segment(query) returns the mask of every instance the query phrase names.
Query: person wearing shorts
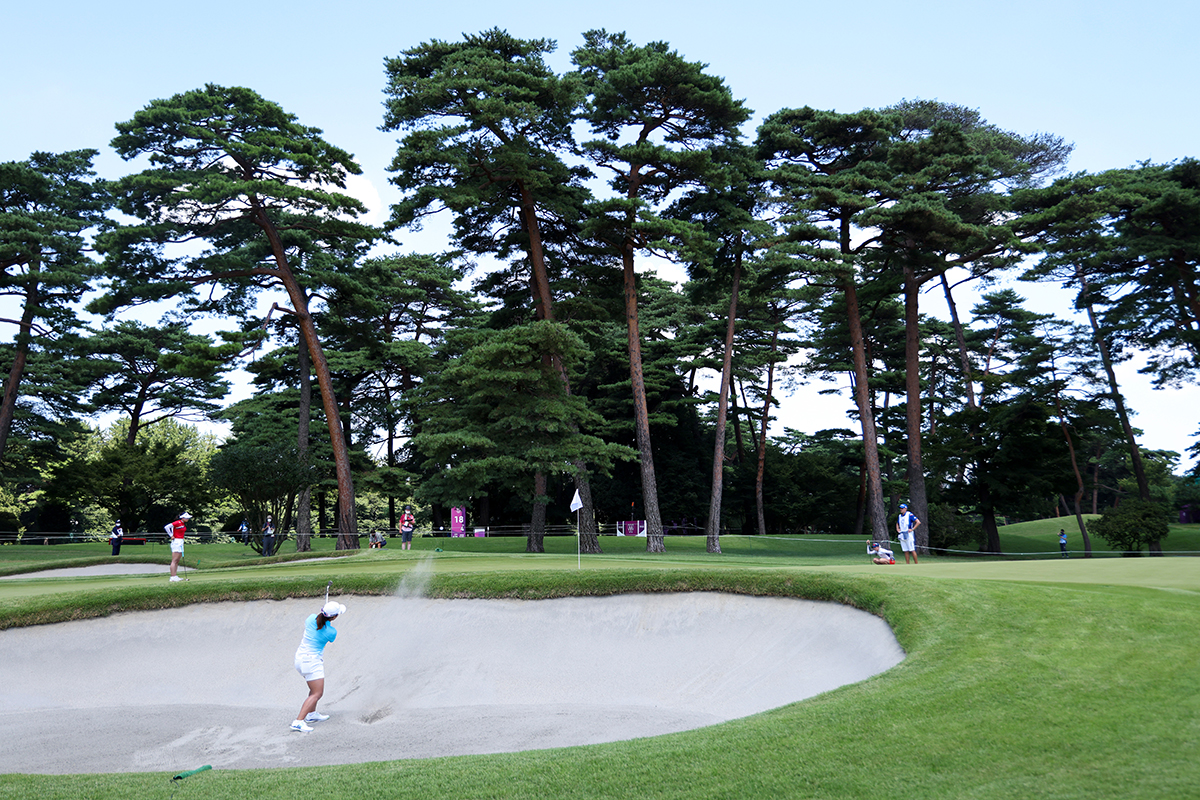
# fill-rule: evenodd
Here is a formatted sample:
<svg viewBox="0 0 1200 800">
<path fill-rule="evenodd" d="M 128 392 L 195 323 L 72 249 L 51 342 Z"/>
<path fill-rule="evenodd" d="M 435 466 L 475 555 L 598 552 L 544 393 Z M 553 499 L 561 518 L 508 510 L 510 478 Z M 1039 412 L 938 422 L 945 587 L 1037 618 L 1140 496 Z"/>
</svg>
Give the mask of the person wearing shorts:
<svg viewBox="0 0 1200 800">
<path fill-rule="evenodd" d="M 326 603 L 318 613 L 310 615 L 306 620 L 304 633 L 294 657 L 294 666 L 307 683 L 309 694 L 302 704 L 299 714 L 290 726 L 293 731 L 308 732 L 314 730 L 309 723 L 327 720 L 329 716 L 317 712 L 316 707 L 323 694 L 325 678 L 323 660 L 323 652 L 326 645 L 336 639 L 337 631 L 331 623 L 345 611 L 345 605 L 332 601 Z"/>
<path fill-rule="evenodd" d="M 176 582 L 182 580 L 177 574 L 178 565 L 184 554 L 184 543 L 187 527 L 187 521 L 191 519 L 190 513 L 184 511 L 179 518 L 165 527 L 170 537 L 170 544 L 172 555 L 170 566 L 170 576 L 169 581 Z"/>
<path fill-rule="evenodd" d="M 900 508 L 900 513 L 897 520 L 897 530 L 900 543 L 907 565 L 911 554 L 913 563 L 919 563 L 915 547 L 915 530 L 921 523 L 919 519 L 909 512 L 907 504 L 901 503 Z"/>
<path fill-rule="evenodd" d="M 405 506 L 400 523 L 400 527 L 402 540 L 401 549 L 410 551 L 413 534 L 415 527 L 415 518 L 412 512 L 412 506 Z"/>
</svg>

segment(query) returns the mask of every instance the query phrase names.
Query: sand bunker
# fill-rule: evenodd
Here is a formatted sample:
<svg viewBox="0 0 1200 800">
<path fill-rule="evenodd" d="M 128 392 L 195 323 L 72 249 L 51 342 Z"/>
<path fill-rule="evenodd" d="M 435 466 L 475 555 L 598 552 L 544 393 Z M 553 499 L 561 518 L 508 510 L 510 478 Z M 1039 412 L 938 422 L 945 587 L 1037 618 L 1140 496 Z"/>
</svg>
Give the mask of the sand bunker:
<svg viewBox="0 0 1200 800">
<path fill-rule="evenodd" d="M 319 708 L 332 716 L 307 735 L 287 729 L 307 691 L 291 662 L 306 616 L 319 608 L 319 601 L 263 601 L 204 605 L 0 632 L 0 739 L 5 743 L 0 772 L 61 773 L 185 770 L 208 763 L 217 769 L 300 766 L 513 751 L 614 741 L 691 729 L 776 708 L 882 672 L 900 662 L 904 654 L 887 625 L 877 617 L 836 604 L 706 593 L 521 601 L 338 597 L 349 609 L 337 622 L 338 640 L 326 649 L 326 694 Z"/>
<path fill-rule="evenodd" d="M 138 563 L 126 564 L 118 563 L 84 567 L 78 567 L 51 569 L 5 576 L 0 576 L 0 580 L 12 580 L 109 576 L 122 575 L 136 575 L 160 573 L 164 576 L 169 576 L 169 566 L 160 564 L 142 564 Z"/>
</svg>

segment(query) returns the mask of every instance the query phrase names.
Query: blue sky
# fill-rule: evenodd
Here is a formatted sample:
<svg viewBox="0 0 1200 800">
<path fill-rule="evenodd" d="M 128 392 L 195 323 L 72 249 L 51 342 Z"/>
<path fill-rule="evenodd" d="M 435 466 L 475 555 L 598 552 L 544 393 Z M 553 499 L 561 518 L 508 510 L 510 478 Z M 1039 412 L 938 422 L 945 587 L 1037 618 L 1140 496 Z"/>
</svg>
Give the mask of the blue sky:
<svg viewBox="0 0 1200 800">
<path fill-rule="evenodd" d="M 44 0 L 10 5 L 5 12 L 5 76 L 0 84 L 0 161 L 23 159 L 36 150 L 99 149 L 98 172 L 108 178 L 128 170 L 108 147 L 115 125 L 152 100 L 212 83 L 248 86 L 324 132 L 329 141 L 355 154 L 384 207 L 396 199 L 385 179 L 396 135 L 380 132 L 384 59 L 431 38 L 458 39 L 462 34 L 499 26 L 518 36 L 556 39 L 555 67 L 568 69 L 570 52 L 589 28 L 626 31 L 633 41 L 665 40 L 690 59 L 706 62 L 756 114 L 747 135 L 762 117 L 780 108 L 805 106 L 850 111 L 920 97 L 976 107 L 989 122 L 1020 133 L 1051 132 L 1076 144 L 1069 170 L 1097 170 L 1197 156 L 1200 5 L 1153 0 L 1137 3 L 1018 0 L 1002 3 L 867 0 L 863 2 L 669 2 L 616 0 L 588 5 L 537 0 L 509 3 L 446 0 L 421 4 L 348 0 L 340 3 L 162 2 Z M 1200 404 L 1200 391 L 1150 392 L 1125 370 L 1148 446 L 1183 451 L 1197 428 Z M 841 424 L 842 400 L 834 405 L 801 388 L 788 424 L 804 430 Z M 1016 285 L 1022 295 L 1038 294 L 1039 310 L 1064 312 L 1061 296 Z"/>
</svg>

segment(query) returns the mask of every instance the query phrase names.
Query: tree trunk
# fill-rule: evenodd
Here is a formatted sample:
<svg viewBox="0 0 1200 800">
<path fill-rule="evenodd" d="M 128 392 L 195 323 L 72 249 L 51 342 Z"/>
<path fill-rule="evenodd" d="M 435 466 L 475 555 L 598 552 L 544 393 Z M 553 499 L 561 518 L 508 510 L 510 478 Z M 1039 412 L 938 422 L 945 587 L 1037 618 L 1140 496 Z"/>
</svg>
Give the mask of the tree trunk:
<svg viewBox="0 0 1200 800">
<path fill-rule="evenodd" d="M 732 357 L 740 282 L 740 253 L 735 262 L 724 347 L 723 363 L 719 395 L 718 413 L 716 422 L 709 511 L 706 523 L 706 548 L 708 553 L 721 553 L 720 534 L 726 420 L 731 381 Z"/>
<path fill-rule="evenodd" d="M 734 430 L 734 440 L 736 451 L 736 463 L 740 465 L 746 461 L 744 441 L 742 434 L 740 421 L 741 417 L 739 410 L 737 398 L 737 393 L 733 391 L 731 399 L 732 423 Z"/>
<path fill-rule="evenodd" d="M 952 295 L 952 291 L 945 273 L 940 276 L 953 328 L 955 332 L 960 358 L 960 362 L 967 396 L 968 408 L 973 409 L 977 407 L 974 391 L 972 369 L 963 328 L 957 312 L 957 307 Z"/>
<path fill-rule="evenodd" d="M 5 387 L 3 401 L 0 407 L 0 460 L 2 462 L 15 413 L 15 408 L 19 395 L 19 390 L 27 360 L 32 336 L 33 325 L 39 294 L 37 282 L 31 282 L 26 291 L 26 296 L 17 334 L 14 343 L 14 358 Z M 41 270 L 35 258 L 29 264 L 30 275 Z"/>
<path fill-rule="evenodd" d="M 865 522 L 867 499 L 867 483 L 866 464 L 864 459 L 860 464 L 860 472 L 859 489 L 856 507 L 856 516 L 853 533 L 855 537 L 861 537 L 863 534 L 863 530 Z"/>
<path fill-rule="evenodd" d="M 759 535 L 766 535 L 765 516 L 763 489 L 765 473 L 765 459 L 768 427 L 770 418 L 770 411 L 773 388 L 773 376 L 778 340 L 779 327 L 780 323 L 778 318 L 772 332 L 771 359 L 768 365 L 766 393 L 763 407 L 761 427 L 761 434 L 758 445 L 758 459 L 755 488 Z"/>
<path fill-rule="evenodd" d="M 1129 424 L 1129 415 L 1120 387 L 1117 383 L 1117 374 L 1112 365 L 1112 357 L 1096 317 L 1096 310 L 1092 306 L 1087 279 L 1080 275 L 1080 280 L 1087 310 L 1087 321 L 1092 325 L 1092 335 L 1100 352 L 1100 361 L 1104 366 L 1104 374 L 1108 376 L 1113 405 L 1117 411 L 1117 416 L 1121 421 L 1121 428 L 1129 448 L 1129 461 L 1133 463 L 1133 474 L 1138 483 L 1138 497 L 1150 504 L 1150 482 L 1146 478 L 1146 466 L 1141 460 L 1141 448 L 1133 432 L 1133 426 Z M 1163 540 L 1156 539 L 1148 544 L 1146 549 L 1153 555 L 1163 555 Z"/>
<path fill-rule="evenodd" d="M 1150 501 L 1150 491 L 1138 444 L 1129 420 L 1128 412 L 1115 373 L 1107 344 L 1102 336 L 1091 303 L 1087 307 L 1088 314 L 1110 388 L 1110 392 L 1129 448 L 1133 469 L 1138 487 L 1140 500 Z"/>
<path fill-rule="evenodd" d="M 5 387 L 3 403 L 0 407 L 0 460 L 2 460 L 15 412 L 15 408 L 19 393 L 19 388 L 27 360 L 28 342 L 19 336 L 17 348 Z"/>
<path fill-rule="evenodd" d="M 309 447 L 311 404 L 311 365 L 308 351 L 303 341 L 299 341 L 297 351 L 298 358 L 299 414 L 297 445 L 298 454 L 302 461 L 306 459 Z M 311 552 L 311 486 L 306 485 L 301 488 L 298 498 L 296 529 L 297 534 L 296 547 L 298 552 Z"/>
<path fill-rule="evenodd" d="M 307 346 L 317 378 L 329 431 L 335 465 L 338 488 L 338 533 L 337 550 L 359 549 L 355 503 L 355 495 L 346 439 L 342 428 L 330 371 L 309 310 L 306 296 L 290 267 L 280 234 L 255 197 L 251 196 L 251 201 L 255 208 L 255 221 L 265 232 L 270 243 L 276 266 L 271 272 L 283 285 L 291 301 L 298 320 L 302 337 Z"/>
<path fill-rule="evenodd" d="M 544 541 L 547 499 L 546 495 L 547 481 L 545 472 L 539 471 L 534 476 L 535 490 L 534 494 L 530 529 L 527 539 L 526 553 L 544 553 Z"/>
<path fill-rule="evenodd" d="M 986 483 L 986 479 L 980 479 L 978 490 L 980 501 L 981 522 L 985 538 L 984 551 L 996 555 L 1001 555 L 998 531 L 995 516 L 995 510 L 992 502 L 990 489 Z"/>
<path fill-rule="evenodd" d="M 863 433 L 864 459 L 867 481 L 867 513 L 871 523 L 872 539 L 881 542 L 890 540 L 886 528 L 886 517 L 884 509 L 877 436 L 870 397 L 864 338 L 856 290 L 852 278 L 848 276 L 843 281 L 853 358 L 855 381 L 855 394 Z"/>
<path fill-rule="evenodd" d="M 973 385 L 973 374 L 964 332 L 948 280 L 943 272 L 941 279 L 958 346 L 968 402 L 968 411 L 975 412 L 978 408 Z M 982 464 L 976 463 L 976 468 L 979 472 L 976 481 L 982 523 L 986 541 L 984 547 L 987 552 L 1000 553 L 999 539 L 990 489 L 986 483 L 986 478 L 982 473 Z M 979 441 L 978 422 L 974 413 L 969 414 L 968 434 L 973 443 Z"/>
<path fill-rule="evenodd" d="M 747 398 L 745 390 L 745 383 L 741 381 L 737 381 L 738 393 L 740 394 L 742 402 L 741 407 L 745 410 L 741 413 L 745 414 L 748 423 L 747 428 L 752 448 L 757 452 L 758 446 L 757 436 L 754 425 L 750 424 L 752 419 L 750 411 L 750 405 Z"/>
<path fill-rule="evenodd" d="M 552 298 L 545 262 L 536 205 L 525 181 L 518 181 L 520 196 L 520 215 L 528 237 L 533 292 L 539 319 L 554 321 Z M 579 540 L 580 552 L 592 554 L 601 553 L 590 489 L 589 475 L 584 461 L 574 461 L 574 482 L 583 505 L 579 511 Z M 559 372 L 566 394 L 571 395 L 569 375 L 560 358 L 554 357 L 554 362 Z"/>
<path fill-rule="evenodd" d="M 1112 398 L 1127 442 L 1141 500 L 1151 503 L 1151 498 L 1148 481 L 1141 456 L 1140 448 L 1132 429 L 1122 393 L 1120 391 L 1107 342 L 1102 334 L 1089 295 L 1090 288 L 1087 280 L 1080 274 L 1081 290 L 1093 334 L 1109 384 Z M 1157 539 L 1148 543 L 1148 551 L 1151 556 L 1162 556 L 1161 540 Z"/>
<path fill-rule="evenodd" d="M 389 410 L 387 417 L 387 427 L 386 444 L 387 448 L 386 461 L 389 468 L 395 469 L 395 433 L 396 421 L 393 415 Z M 389 534 L 398 528 L 395 496 L 389 491 L 388 500 L 388 526 Z M 389 387 L 389 404 L 391 401 L 391 391 Z"/>
<path fill-rule="evenodd" d="M 627 325 L 628 348 L 634 409 L 636 441 L 639 454 L 644 509 L 646 517 L 647 552 L 657 553 L 665 552 L 664 535 L 658 501 L 657 489 L 648 418 L 648 405 L 642 365 L 642 359 L 638 321 L 638 302 L 632 243 L 622 249 L 624 277 L 624 294 Z"/>
<path fill-rule="evenodd" d="M 1069 428 L 1066 422 L 1059 393 L 1056 387 L 1054 395 L 1054 403 L 1060 426 L 1068 447 L 1070 459 L 1077 482 L 1077 489 L 1074 497 L 1075 505 L 1074 512 L 1085 546 L 1085 558 L 1091 558 L 1090 538 L 1081 511 L 1082 500 L 1085 490 L 1085 485 Z M 1056 377 L 1052 373 L 1052 378 Z"/>
<path fill-rule="evenodd" d="M 581 553 L 588 554 L 602 554 L 590 491 L 590 484 L 584 462 L 577 460 L 574 464 L 575 472 L 575 488 L 579 493 L 582 506 L 577 513 L 579 532 L 579 548 Z"/>
<path fill-rule="evenodd" d="M 1092 558 L 1092 553 L 1090 539 L 1082 513 L 1081 507 L 1082 505 L 1083 491 L 1079 490 L 1075 497 L 1075 516 L 1083 538 L 1085 553 L 1085 558 Z"/>
<path fill-rule="evenodd" d="M 920 385 L 920 336 L 918 312 L 918 293 L 920 287 L 910 263 L 906 263 L 904 270 L 905 299 L 906 361 L 906 421 L 908 461 L 907 478 L 909 489 L 909 505 L 912 512 L 922 523 L 914 533 L 915 545 L 920 553 L 928 553 L 929 531 L 928 507 L 922 453 L 922 407 Z"/>
</svg>

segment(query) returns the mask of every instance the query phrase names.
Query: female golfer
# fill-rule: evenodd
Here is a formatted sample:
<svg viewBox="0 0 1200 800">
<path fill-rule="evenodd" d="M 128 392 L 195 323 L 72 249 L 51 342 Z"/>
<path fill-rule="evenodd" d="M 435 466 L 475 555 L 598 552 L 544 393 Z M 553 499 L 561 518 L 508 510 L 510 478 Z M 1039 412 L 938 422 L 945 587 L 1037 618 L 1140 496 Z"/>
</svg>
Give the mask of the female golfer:
<svg viewBox="0 0 1200 800">
<path fill-rule="evenodd" d="M 304 635 L 295 655 L 295 668 L 306 680 L 310 693 L 303 703 L 297 718 L 290 726 L 292 730 L 309 732 L 314 729 L 308 723 L 326 720 L 328 716 L 315 711 L 317 704 L 323 695 L 324 683 L 323 651 L 326 645 L 336 639 L 337 633 L 331 622 L 345 612 L 345 606 L 335 601 L 328 601 L 319 613 L 311 615 L 306 619 Z"/>
</svg>

